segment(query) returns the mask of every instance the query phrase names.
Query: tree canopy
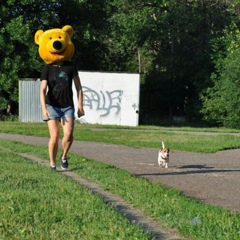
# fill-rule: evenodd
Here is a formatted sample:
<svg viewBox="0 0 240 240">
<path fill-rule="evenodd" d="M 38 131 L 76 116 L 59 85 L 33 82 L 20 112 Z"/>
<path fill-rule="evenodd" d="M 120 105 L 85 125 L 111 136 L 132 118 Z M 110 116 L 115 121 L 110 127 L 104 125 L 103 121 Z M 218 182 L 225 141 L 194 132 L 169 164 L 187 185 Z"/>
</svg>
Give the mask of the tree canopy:
<svg viewBox="0 0 240 240">
<path fill-rule="evenodd" d="M 62 27 L 67 24 L 72 25 L 75 31 L 73 41 L 76 47 L 76 52 L 73 60 L 80 70 L 103 71 L 137 72 L 141 73 L 141 89 L 140 120 L 142 124 L 160 124 L 163 118 L 171 119 L 175 116 L 184 116 L 190 122 L 206 121 L 212 124 L 238 126 L 232 122 L 238 121 L 238 112 L 233 112 L 239 104 L 238 92 L 233 90 L 238 86 L 239 26 L 240 0 L 229 1 L 223 0 L 120 0 L 40 0 L 6 0 L 0 7 L 0 65 L 1 69 L 0 82 L 0 110 L 4 111 L 10 103 L 18 103 L 18 82 L 19 78 L 39 77 L 43 63 L 38 54 L 38 49 L 33 40 L 35 32 L 40 29 L 46 30 L 51 28 Z"/>
</svg>

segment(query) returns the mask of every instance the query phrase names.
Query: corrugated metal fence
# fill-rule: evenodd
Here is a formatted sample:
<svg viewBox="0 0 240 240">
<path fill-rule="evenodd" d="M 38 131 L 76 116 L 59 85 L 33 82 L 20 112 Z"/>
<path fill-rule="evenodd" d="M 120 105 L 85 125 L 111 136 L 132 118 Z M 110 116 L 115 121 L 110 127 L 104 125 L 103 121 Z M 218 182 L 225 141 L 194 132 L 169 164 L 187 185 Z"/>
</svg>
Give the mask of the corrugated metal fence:
<svg viewBox="0 0 240 240">
<path fill-rule="evenodd" d="M 20 79 L 19 84 L 19 118 L 20 122 L 42 122 L 42 116 L 40 100 L 39 94 L 40 88 L 40 81 L 39 79 L 27 78 L 23 78 L 25 79 Z"/>
</svg>

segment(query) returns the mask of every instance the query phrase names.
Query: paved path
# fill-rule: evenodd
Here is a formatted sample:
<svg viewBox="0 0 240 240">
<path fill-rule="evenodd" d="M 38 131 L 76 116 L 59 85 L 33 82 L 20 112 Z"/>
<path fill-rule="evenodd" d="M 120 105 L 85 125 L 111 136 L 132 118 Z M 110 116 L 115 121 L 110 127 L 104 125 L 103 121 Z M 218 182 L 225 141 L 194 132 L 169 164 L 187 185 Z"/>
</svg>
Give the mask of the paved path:
<svg viewBox="0 0 240 240">
<path fill-rule="evenodd" d="M 161 183 L 166 186 L 181 190 L 187 196 L 198 199 L 208 204 L 220 206 L 231 210 L 240 212 L 240 193 L 239 189 L 240 179 L 240 149 L 223 151 L 213 154 L 207 154 L 170 150 L 170 162 L 169 169 L 159 168 L 157 164 L 157 155 L 158 149 L 150 148 L 135 148 L 124 146 L 93 142 L 74 141 L 71 151 L 85 157 L 109 164 L 124 169 L 137 176 L 146 178 L 152 181 Z M 47 145 L 49 139 L 37 137 L 6 134 L 0 134 L 0 138 L 14 140 L 37 145 Z"/>
</svg>

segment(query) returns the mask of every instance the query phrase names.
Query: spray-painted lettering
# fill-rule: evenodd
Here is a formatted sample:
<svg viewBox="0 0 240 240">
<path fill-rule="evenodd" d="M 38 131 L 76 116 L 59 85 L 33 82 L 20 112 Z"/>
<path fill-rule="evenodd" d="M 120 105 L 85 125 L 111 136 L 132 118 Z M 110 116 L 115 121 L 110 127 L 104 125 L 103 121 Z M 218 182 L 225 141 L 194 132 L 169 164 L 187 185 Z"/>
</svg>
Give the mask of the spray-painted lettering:
<svg viewBox="0 0 240 240">
<path fill-rule="evenodd" d="M 116 109 L 116 114 L 120 113 L 121 107 L 121 103 L 123 92 L 122 90 L 115 90 L 110 92 L 108 91 L 104 91 L 106 92 L 100 91 L 100 93 L 99 93 L 92 89 L 87 87 L 83 87 L 83 103 L 84 107 L 88 107 L 91 109 L 97 108 L 95 109 L 99 111 L 101 110 L 104 113 L 100 115 L 101 117 L 109 115 L 112 109 Z"/>
</svg>

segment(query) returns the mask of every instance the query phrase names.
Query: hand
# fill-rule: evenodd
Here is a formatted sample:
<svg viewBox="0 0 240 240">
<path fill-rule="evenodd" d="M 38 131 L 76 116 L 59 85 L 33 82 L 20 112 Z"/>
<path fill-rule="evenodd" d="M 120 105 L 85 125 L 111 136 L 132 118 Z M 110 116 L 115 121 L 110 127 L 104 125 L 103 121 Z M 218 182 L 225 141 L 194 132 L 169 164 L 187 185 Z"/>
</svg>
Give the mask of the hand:
<svg viewBox="0 0 240 240">
<path fill-rule="evenodd" d="M 78 113 L 78 118 L 79 118 L 85 115 L 84 109 L 82 108 L 78 108 L 78 112 L 77 115 Z"/>
<path fill-rule="evenodd" d="M 43 118 L 45 121 L 49 120 L 49 112 L 46 110 L 44 110 L 43 113 Z"/>
</svg>

